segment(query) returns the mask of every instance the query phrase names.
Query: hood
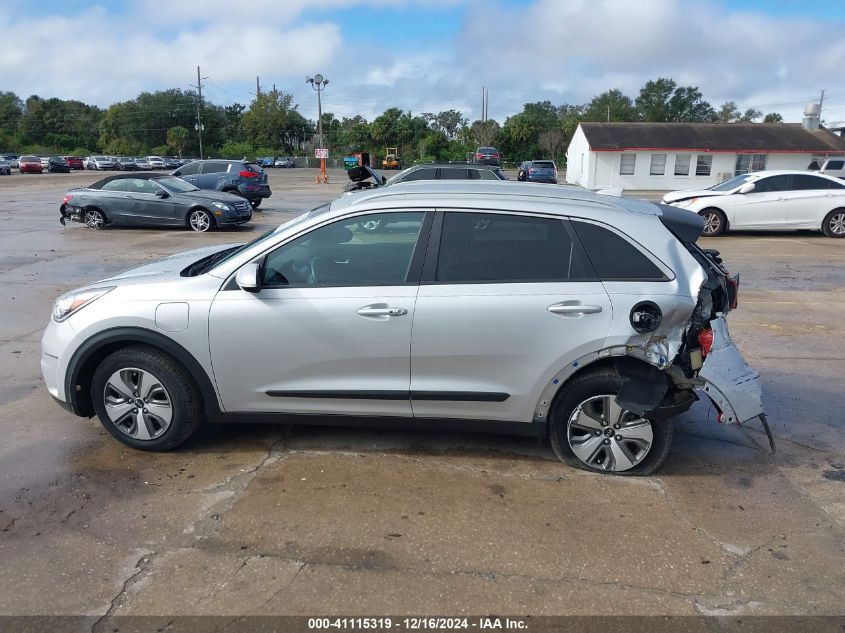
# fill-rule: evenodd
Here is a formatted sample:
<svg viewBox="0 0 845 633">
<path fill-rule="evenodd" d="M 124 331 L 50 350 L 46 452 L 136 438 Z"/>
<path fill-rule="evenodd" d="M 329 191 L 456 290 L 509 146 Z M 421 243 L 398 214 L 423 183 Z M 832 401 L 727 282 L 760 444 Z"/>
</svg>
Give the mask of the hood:
<svg viewBox="0 0 845 633">
<path fill-rule="evenodd" d="M 670 192 L 664 195 L 662 201 L 665 203 L 671 203 L 693 198 L 703 197 L 722 196 L 729 192 L 724 192 L 708 190 L 686 190 Z"/>
<path fill-rule="evenodd" d="M 162 260 L 124 271 L 112 277 L 103 280 L 97 283 L 130 280 L 146 281 L 151 277 L 168 277 L 179 276 L 180 272 L 192 263 L 215 253 L 232 247 L 239 246 L 239 244 L 226 244 L 200 248 L 174 254 Z"/>
</svg>

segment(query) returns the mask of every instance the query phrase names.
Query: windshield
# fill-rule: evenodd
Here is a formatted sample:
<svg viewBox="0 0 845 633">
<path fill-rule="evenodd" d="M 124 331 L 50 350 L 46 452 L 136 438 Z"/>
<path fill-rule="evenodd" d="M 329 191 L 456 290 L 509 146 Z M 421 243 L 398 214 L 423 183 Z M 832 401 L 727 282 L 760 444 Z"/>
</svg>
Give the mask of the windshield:
<svg viewBox="0 0 845 633">
<path fill-rule="evenodd" d="M 105 161 L 110 160 L 106 157 L 102 156 L 95 156 L 94 159 L 96 161 Z"/>
<path fill-rule="evenodd" d="M 152 160 L 162 162 L 164 161 L 159 157 L 155 156 L 151 156 L 147 158 L 149 159 L 147 160 Z"/>
<path fill-rule="evenodd" d="M 709 188 L 712 191 L 729 191 L 739 187 L 746 183 L 757 179 L 753 175 L 746 174 L 735 177 Z"/>
<path fill-rule="evenodd" d="M 199 188 L 179 178 L 171 176 L 158 178 L 154 181 L 174 192 L 187 192 L 200 190 Z"/>
</svg>

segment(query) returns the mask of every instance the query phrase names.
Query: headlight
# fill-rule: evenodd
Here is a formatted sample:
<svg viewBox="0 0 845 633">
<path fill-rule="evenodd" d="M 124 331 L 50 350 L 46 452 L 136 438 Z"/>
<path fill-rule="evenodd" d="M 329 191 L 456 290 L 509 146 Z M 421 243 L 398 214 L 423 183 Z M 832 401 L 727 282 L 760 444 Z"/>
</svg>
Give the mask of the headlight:
<svg viewBox="0 0 845 633">
<path fill-rule="evenodd" d="M 224 203 L 214 201 L 216 202 L 212 202 L 212 205 L 218 209 L 225 211 L 230 211 L 232 210 L 230 206 Z"/>
<path fill-rule="evenodd" d="M 70 316 L 92 302 L 114 289 L 114 287 L 102 287 L 96 289 L 73 291 L 61 296 L 54 302 L 52 315 L 55 321 L 62 322 Z"/>
<path fill-rule="evenodd" d="M 683 200 L 673 203 L 673 204 L 678 207 L 684 208 L 689 206 L 693 204 L 697 199 L 698 198 L 693 198 L 689 199 Z"/>
</svg>

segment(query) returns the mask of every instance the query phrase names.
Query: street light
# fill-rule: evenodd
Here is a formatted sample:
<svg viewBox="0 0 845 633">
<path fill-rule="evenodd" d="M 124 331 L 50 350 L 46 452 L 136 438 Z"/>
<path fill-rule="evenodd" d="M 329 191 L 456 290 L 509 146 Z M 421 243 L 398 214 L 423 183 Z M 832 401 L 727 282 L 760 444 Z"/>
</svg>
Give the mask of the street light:
<svg viewBox="0 0 845 633">
<path fill-rule="evenodd" d="M 321 97 L 321 92 L 330 81 L 318 73 L 313 77 L 306 77 L 306 83 L 309 83 L 313 89 L 317 92 L 318 108 L 318 129 L 319 145 L 320 149 L 324 149 L 324 144 L 322 124 Z M 321 176 L 323 182 L 327 182 L 325 157 L 321 157 Z"/>
</svg>

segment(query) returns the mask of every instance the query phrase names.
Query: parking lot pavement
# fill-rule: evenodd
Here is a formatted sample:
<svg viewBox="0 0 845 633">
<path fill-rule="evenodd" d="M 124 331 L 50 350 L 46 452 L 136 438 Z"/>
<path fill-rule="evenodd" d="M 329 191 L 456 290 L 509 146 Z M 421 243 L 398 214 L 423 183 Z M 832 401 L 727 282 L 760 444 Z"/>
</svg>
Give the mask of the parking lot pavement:
<svg viewBox="0 0 845 633">
<path fill-rule="evenodd" d="M 845 242 L 809 234 L 739 234 L 703 242 L 721 251 L 729 268 L 742 273 L 739 309 L 730 316 L 732 334 L 749 360 L 763 374 L 766 405 L 780 451 L 769 456 L 759 427 L 721 427 L 703 402 L 676 421 L 676 442 L 660 474 L 645 478 L 600 477 L 557 464 L 549 447 L 527 439 L 446 433 L 248 425 L 207 428 L 178 450 L 164 455 L 132 451 L 112 439 L 97 421 L 74 418 L 52 403 L 40 380 L 38 342 L 54 298 L 61 292 L 149 260 L 206 244 L 244 241 L 287 218 L 333 197 L 343 188 L 342 173 L 332 172 L 330 185 L 313 185 L 314 170 L 270 171 L 273 194 L 251 227 L 206 234 L 169 230 L 89 230 L 79 225 L 60 226 L 57 207 L 67 186 L 93 181 L 93 174 L 0 177 L 0 299 L 3 307 L 0 355 L 0 614 L 422 614 L 841 614 L 845 592 L 845 440 L 843 419 Z"/>
</svg>

